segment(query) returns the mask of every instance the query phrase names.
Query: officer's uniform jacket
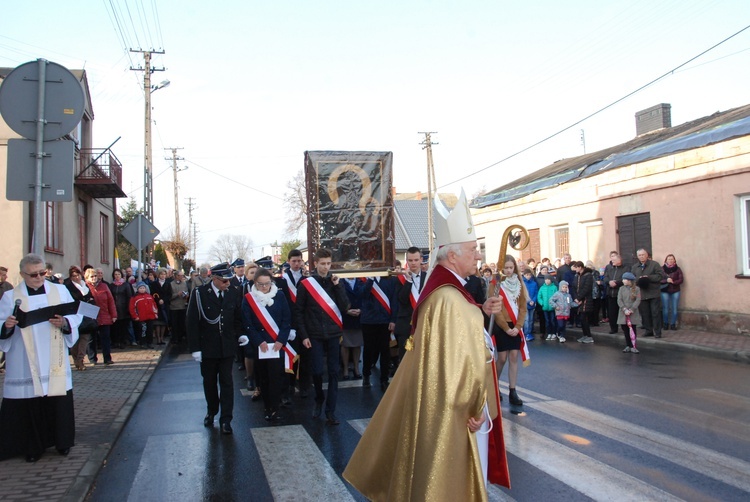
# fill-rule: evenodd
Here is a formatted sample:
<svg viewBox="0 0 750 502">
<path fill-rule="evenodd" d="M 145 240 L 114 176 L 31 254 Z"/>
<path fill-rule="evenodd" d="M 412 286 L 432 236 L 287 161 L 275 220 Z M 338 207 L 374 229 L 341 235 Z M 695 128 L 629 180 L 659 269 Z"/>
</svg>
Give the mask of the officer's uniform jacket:
<svg viewBox="0 0 750 502">
<path fill-rule="evenodd" d="M 235 357 L 238 340 L 242 333 L 241 297 L 237 288 L 229 287 L 224 293 L 224 300 L 220 303 L 211 282 L 197 288 L 191 296 L 187 311 L 187 319 L 186 323 L 188 344 L 190 352 L 202 351 L 202 358 L 214 358 Z"/>
</svg>

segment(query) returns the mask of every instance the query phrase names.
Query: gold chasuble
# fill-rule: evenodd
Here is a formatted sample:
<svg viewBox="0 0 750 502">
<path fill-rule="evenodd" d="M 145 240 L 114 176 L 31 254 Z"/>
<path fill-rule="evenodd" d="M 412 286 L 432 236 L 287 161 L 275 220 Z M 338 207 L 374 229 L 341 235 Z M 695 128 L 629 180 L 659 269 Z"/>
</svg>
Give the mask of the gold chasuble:
<svg viewBox="0 0 750 502">
<path fill-rule="evenodd" d="M 487 496 L 475 434 L 469 431 L 467 424 L 469 417 L 481 417 L 486 402 L 495 427 L 503 427 L 498 415 L 497 390 L 491 356 L 484 339 L 484 318 L 478 305 L 472 302 L 452 273 L 438 264 L 431 275 L 420 298 L 413 338 L 413 349 L 407 352 L 350 460 L 342 476 L 367 498 L 376 501 L 486 501 Z M 503 444 L 500 462 L 505 486 L 510 485 Z"/>
</svg>

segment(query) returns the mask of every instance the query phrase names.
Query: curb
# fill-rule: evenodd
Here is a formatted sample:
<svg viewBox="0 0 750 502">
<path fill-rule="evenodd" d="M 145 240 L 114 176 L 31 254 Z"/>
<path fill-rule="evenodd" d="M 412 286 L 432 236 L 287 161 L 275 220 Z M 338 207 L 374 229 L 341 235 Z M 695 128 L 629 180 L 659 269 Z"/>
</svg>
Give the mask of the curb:
<svg viewBox="0 0 750 502">
<path fill-rule="evenodd" d="M 704 356 L 746 364 L 750 364 L 750 352 L 742 350 L 723 349 L 715 347 L 705 346 L 665 340 L 638 336 L 638 345 L 655 346 L 683 352 L 692 352 Z M 592 330 L 591 335 L 597 341 L 607 345 L 621 345 L 617 342 L 622 340 L 624 336 L 620 333 L 611 335 L 607 333 L 603 333 Z M 580 328 L 572 328 L 568 327 L 568 332 L 574 333 L 582 335 Z"/>
<path fill-rule="evenodd" d="M 165 353 L 172 344 L 167 344 L 158 357 L 152 360 L 134 389 L 115 417 L 108 431 L 109 441 L 101 442 L 93 447 L 91 454 L 67 492 L 60 500 L 66 502 L 84 502 L 94 486 L 94 482 L 99 472 L 106 464 L 106 459 L 113 445 L 119 437 L 126 423 L 154 373 L 156 368 L 163 359 Z"/>
</svg>

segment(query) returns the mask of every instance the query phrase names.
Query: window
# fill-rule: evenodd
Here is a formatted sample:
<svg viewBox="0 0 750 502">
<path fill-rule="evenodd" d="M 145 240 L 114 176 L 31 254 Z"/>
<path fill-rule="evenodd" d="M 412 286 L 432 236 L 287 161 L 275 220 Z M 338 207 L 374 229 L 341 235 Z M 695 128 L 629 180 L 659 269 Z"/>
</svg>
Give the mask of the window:
<svg viewBox="0 0 750 502">
<path fill-rule="evenodd" d="M 46 240 L 46 251 L 62 253 L 62 247 L 60 227 L 60 203 L 56 202 L 46 201 L 45 204 Z"/>
<path fill-rule="evenodd" d="M 750 195 L 739 197 L 740 207 L 739 214 L 741 235 L 741 239 L 742 275 L 750 276 Z"/>
<path fill-rule="evenodd" d="M 109 263 L 109 217 L 103 213 L 100 213 L 100 223 L 99 227 L 100 245 L 100 259 L 101 263 Z"/>
<path fill-rule="evenodd" d="M 560 258 L 566 253 L 570 253 L 569 240 L 569 230 L 568 226 L 562 226 L 553 228 L 554 258 Z"/>
</svg>

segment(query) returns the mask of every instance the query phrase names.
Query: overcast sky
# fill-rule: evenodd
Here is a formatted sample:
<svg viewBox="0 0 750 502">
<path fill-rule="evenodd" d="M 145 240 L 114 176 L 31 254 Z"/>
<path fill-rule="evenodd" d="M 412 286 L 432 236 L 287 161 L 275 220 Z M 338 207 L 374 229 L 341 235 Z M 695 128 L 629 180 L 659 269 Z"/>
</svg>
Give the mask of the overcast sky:
<svg viewBox="0 0 750 502">
<path fill-rule="evenodd" d="M 433 152 L 437 183 L 442 191 L 475 193 L 483 188 L 492 189 L 555 161 L 582 154 L 581 129 L 588 153 L 624 142 L 635 136 L 635 112 L 659 103 L 671 103 L 673 125 L 750 103 L 750 28 L 636 94 L 522 154 L 513 155 L 623 97 L 750 25 L 750 2 L 743 0 L 538 1 L 534 2 L 472 1 L 299 1 L 85 0 L 70 2 L 39 0 L 8 2 L 0 19 L 0 66 L 12 67 L 41 57 L 73 69 L 86 68 L 94 109 L 94 147 L 105 147 L 121 136 L 113 150 L 124 165 L 124 190 L 143 205 L 143 72 L 129 70 L 143 64 L 143 56 L 127 49 L 163 49 L 166 54 L 155 56 L 154 84 L 168 79 L 172 85 L 153 94 L 154 224 L 165 234 L 174 228 L 173 177 L 167 147 L 182 147 L 179 176 L 181 227 L 187 227 L 187 197 L 194 197 L 199 238 L 197 261 L 206 262 L 211 244 L 221 234 L 243 234 L 253 239 L 256 259 L 272 241 L 282 241 L 286 213 L 281 202 L 288 181 L 303 167 L 304 150 L 364 150 L 394 152 L 394 184 L 399 192 L 426 191 L 426 157 L 418 131 L 435 131 Z"/>
</svg>

